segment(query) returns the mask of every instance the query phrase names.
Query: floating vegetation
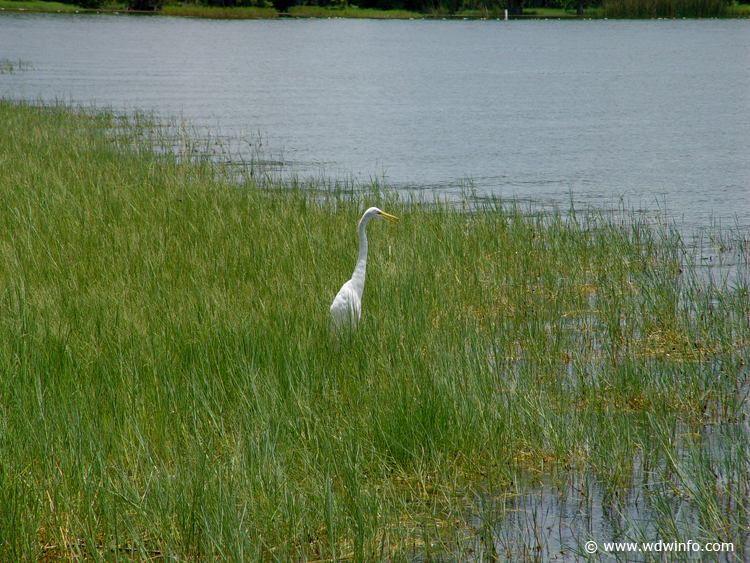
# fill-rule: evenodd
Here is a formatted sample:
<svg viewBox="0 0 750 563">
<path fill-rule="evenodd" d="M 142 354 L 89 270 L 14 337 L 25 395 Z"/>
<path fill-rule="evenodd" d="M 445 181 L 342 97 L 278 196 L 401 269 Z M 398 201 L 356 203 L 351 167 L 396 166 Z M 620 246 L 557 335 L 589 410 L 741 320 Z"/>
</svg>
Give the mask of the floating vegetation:
<svg viewBox="0 0 750 563">
<path fill-rule="evenodd" d="M 21 60 L 17 61 L 12 61 L 8 59 L 0 59 L 0 74 L 11 73 L 32 70 L 33 68 L 30 63 Z"/>
</svg>

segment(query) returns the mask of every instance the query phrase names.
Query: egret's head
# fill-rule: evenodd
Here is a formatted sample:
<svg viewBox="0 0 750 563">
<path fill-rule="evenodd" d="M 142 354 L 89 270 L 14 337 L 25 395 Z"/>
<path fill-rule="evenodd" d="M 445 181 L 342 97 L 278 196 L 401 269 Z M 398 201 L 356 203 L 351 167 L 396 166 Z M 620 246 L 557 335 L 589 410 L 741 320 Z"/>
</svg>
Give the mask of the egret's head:
<svg viewBox="0 0 750 563">
<path fill-rule="evenodd" d="M 367 221 L 374 218 L 384 219 L 393 222 L 397 222 L 397 217 L 384 212 L 379 209 L 375 207 L 372 207 L 367 210 L 363 216 L 363 220 Z"/>
</svg>

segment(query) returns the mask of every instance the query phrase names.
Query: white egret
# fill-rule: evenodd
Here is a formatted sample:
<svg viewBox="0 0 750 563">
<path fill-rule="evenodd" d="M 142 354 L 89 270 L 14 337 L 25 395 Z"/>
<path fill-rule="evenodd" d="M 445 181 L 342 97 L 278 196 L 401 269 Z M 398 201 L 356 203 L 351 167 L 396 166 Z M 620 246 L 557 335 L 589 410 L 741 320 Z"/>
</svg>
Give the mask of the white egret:
<svg viewBox="0 0 750 563">
<path fill-rule="evenodd" d="M 360 318 L 361 312 L 361 301 L 364 288 L 368 246 L 365 229 L 367 224 L 371 219 L 377 218 L 396 222 L 397 218 L 374 207 L 370 207 L 363 215 L 358 225 L 359 245 L 359 253 L 352 277 L 343 285 L 337 294 L 330 308 L 329 321 L 329 327 L 332 338 L 336 339 L 338 332 L 346 329 L 353 330 Z"/>
</svg>

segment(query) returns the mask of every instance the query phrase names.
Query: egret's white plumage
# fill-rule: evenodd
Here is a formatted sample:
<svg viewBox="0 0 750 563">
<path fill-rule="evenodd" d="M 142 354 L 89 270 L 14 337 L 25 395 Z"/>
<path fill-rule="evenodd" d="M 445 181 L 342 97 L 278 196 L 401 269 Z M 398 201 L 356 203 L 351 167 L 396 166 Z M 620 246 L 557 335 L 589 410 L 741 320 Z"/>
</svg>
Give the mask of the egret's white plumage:
<svg viewBox="0 0 750 563">
<path fill-rule="evenodd" d="M 340 331 L 354 329 L 361 316 L 361 301 L 364 288 L 368 246 L 365 229 L 367 224 L 371 219 L 377 218 L 397 222 L 397 217 L 386 213 L 375 207 L 371 207 L 363 215 L 358 225 L 359 243 L 359 253 L 352 277 L 341 287 L 330 308 L 329 321 L 331 336 L 335 338 Z"/>
</svg>

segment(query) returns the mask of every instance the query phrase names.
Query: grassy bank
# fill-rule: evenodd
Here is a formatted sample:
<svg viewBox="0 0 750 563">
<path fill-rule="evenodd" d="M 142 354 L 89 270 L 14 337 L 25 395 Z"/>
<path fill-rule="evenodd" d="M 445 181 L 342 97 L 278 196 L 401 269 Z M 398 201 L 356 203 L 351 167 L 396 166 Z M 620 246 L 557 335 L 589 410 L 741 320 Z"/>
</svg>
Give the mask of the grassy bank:
<svg viewBox="0 0 750 563">
<path fill-rule="evenodd" d="M 162 15 L 222 19 L 265 19 L 278 17 L 278 12 L 273 8 L 239 7 L 226 8 L 195 5 L 168 5 L 163 7 L 159 10 Z"/>
<path fill-rule="evenodd" d="M 162 6 L 158 11 L 161 15 L 221 19 L 260 19 L 281 17 L 319 18 L 415 19 L 419 18 L 488 19 L 503 19 L 504 9 L 463 10 L 453 14 L 439 10 L 422 13 L 399 10 L 360 9 L 355 6 L 348 6 L 344 8 L 332 8 L 313 6 L 293 6 L 281 14 L 273 8 L 235 7 L 224 8 L 185 3 Z M 600 7 L 587 8 L 581 18 L 587 19 L 608 18 L 636 19 L 653 18 L 675 18 L 684 17 L 693 18 L 716 17 L 739 18 L 750 17 L 750 5 L 739 5 L 725 6 L 721 0 L 604 0 Z M 127 5 L 114 0 L 96 9 L 85 9 L 76 5 L 38 0 L 0 0 L 0 10 L 11 11 L 82 13 L 127 13 Z M 551 8 L 525 9 L 522 16 L 511 16 L 511 19 L 563 18 L 577 18 L 575 10 Z"/>
<path fill-rule="evenodd" d="M 407 19 L 424 17 L 424 15 L 418 13 L 405 10 L 389 10 L 361 9 L 354 6 L 350 6 L 334 9 L 315 6 L 292 6 L 287 10 L 288 14 L 294 17 L 312 17 L 327 18 L 331 17 L 354 18 L 387 19 Z"/>
<path fill-rule="evenodd" d="M 405 560 L 421 557 L 497 556 L 493 532 L 503 519 L 490 502 L 469 522 L 466 511 L 481 498 L 499 499 L 517 488 L 522 476 L 585 471 L 615 496 L 626 495 L 636 470 L 646 475 L 666 519 L 675 494 L 705 515 L 694 539 L 740 538 L 747 523 L 748 453 L 745 423 L 718 460 L 701 455 L 699 427 L 744 422 L 750 329 L 746 269 L 730 283 L 696 270 L 676 232 L 650 224 L 641 214 L 593 212 L 571 217 L 552 211 L 529 215 L 512 202 L 487 201 L 467 212 L 449 205 L 409 202 L 375 188 L 346 193 L 311 182 L 284 188 L 274 182 L 235 184 L 220 164 L 158 157 L 143 139 L 156 128 L 149 119 L 57 107 L 36 107 L 4 101 L 0 103 L 0 502 L 0 560 L 67 560 L 174 561 Z M 370 252 L 361 326 L 338 351 L 329 344 L 325 316 L 335 293 L 351 273 L 356 253 L 356 223 L 364 208 L 373 204 L 400 217 L 398 226 L 379 222 L 369 225 Z M 717 261 L 736 252 L 738 268 L 748 267 L 748 234 L 726 235 L 713 238 Z M 689 440 L 697 455 L 685 459 L 676 448 Z"/>
<path fill-rule="evenodd" d="M 400 10 L 386 10 L 360 9 L 356 7 L 349 7 L 337 9 L 326 8 L 315 6 L 292 6 L 282 15 L 291 17 L 306 18 L 358 18 L 381 19 L 403 19 L 424 17 L 417 13 Z M 181 6 L 175 5 L 164 6 L 159 10 L 162 15 L 229 19 L 233 18 L 242 19 L 271 18 L 279 17 L 280 13 L 272 8 L 220 8 L 185 4 Z"/>
<path fill-rule="evenodd" d="M 73 13 L 84 10 L 80 6 L 69 4 L 65 4 L 57 2 L 49 2 L 41 0 L 0 0 L 0 10 L 17 11 L 48 12 L 71 12 Z"/>
<path fill-rule="evenodd" d="M 681 17 L 696 18 L 719 17 L 723 15 L 728 8 L 723 0 L 603 0 L 602 5 L 599 9 L 602 17 L 628 19 L 647 19 L 660 17 L 671 18 Z"/>
</svg>

